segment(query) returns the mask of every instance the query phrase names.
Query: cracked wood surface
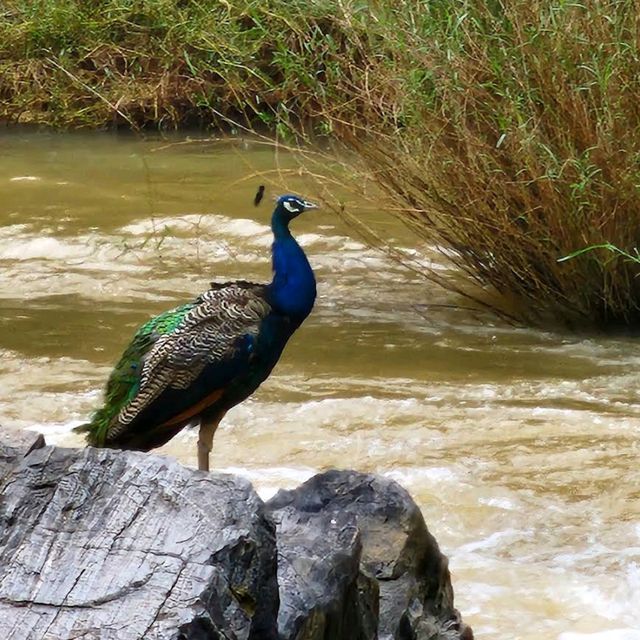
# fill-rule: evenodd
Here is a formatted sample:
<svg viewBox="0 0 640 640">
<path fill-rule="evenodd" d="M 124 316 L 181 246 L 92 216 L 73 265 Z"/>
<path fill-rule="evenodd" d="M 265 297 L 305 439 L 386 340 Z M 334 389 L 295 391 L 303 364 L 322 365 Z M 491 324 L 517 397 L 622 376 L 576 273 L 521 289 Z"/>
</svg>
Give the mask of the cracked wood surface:
<svg viewBox="0 0 640 640">
<path fill-rule="evenodd" d="M 0 447 L 0 638 L 8 640 L 68 640 L 72 638 L 113 640 L 222 638 L 243 640 L 274 638 L 278 606 L 274 527 L 264 515 L 263 505 L 248 482 L 235 476 L 206 474 L 186 468 L 171 460 L 141 453 L 94 449 L 75 450 L 50 447 L 33 448 L 29 454 L 23 442 L 22 448 Z"/>
</svg>

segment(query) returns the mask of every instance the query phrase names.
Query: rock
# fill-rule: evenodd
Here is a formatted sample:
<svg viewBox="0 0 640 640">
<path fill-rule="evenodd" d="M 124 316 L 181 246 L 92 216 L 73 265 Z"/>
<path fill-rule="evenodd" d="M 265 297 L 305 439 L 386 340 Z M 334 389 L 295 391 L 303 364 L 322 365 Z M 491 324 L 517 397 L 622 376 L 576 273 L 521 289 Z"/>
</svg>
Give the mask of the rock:
<svg viewBox="0 0 640 640">
<path fill-rule="evenodd" d="M 0 440 L 0 459 L 9 458 L 19 459 L 27 455 L 33 450 L 41 448 L 45 446 L 45 440 L 43 435 L 34 431 L 26 430 L 16 430 L 14 431 L 2 430 L 2 440 Z"/>
<path fill-rule="evenodd" d="M 472 631 L 461 622 L 454 605 L 447 563 L 409 494 L 392 480 L 351 471 L 333 471 L 318 475 L 294 490 L 280 492 L 265 506 L 247 481 L 233 476 L 202 473 L 150 454 L 99 449 L 70 450 L 44 446 L 44 439 L 28 432 L 0 446 L 0 637 L 16 640 L 65 640 L 72 638 L 115 640 L 420 640 L 472 640 Z"/>
<path fill-rule="evenodd" d="M 322 587 L 306 584 L 313 571 L 308 568 L 296 578 L 289 566 L 289 557 L 301 552 L 312 562 L 326 562 L 321 544 L 315 554 L 300 543 L 291 544 L 290 523 L 307 523 L 311 531 L 307 534 L 308 546 L 325 535 L 330 539 L 326 522 L 335 520 L 335 528 L 350 531 L 354 524 L 360 534 L 362 547 L 360 561 L 361 573 L 377 580 L 380 594 L 378 632 L 379 640 L 473 640 L 471 629 L 462 623 L 454 604 L 447 559 L 440 551 L 436 541 L 429 532 L 419 509 L 406 491 L 394 481 L 377 476 L 350 471 L 329 471 L 312 478 L 294 490 L 280 492 L 267 503 L 268 511 L 278 520 L 278 548 L 281 559 L 278 568 L 280 584 L 281 611 L 278 621 L 282 638 L 301 640 L 313 638 L 368 638 L 372 635 L 345 636 L 324 635 L 315 629 L 320 622 L 332 619 L 327 611 L 322 617 L 317 610 L 309 606 L 311 599 L 306 596 L 298 598 L 297 592 L 309 593 Z M 304 628 L 303 622 L 297 619 L 295 629 L 289 622 L 293 615 L 282 613 L 299 607 L 298 600 L 302 601 L 308 620 L 314 619 L 314 635 L 295 634 L 296 629 Z M 352 567 L 342 571 L 345 584 L 352 575 Z M 321 601 L 328 601 L 325 592 Z"/>
<path fill-rule="evenodd" d="M 281 640 L 375 640 L 378 620 L 378 590 L 376 581 L 360 573 L 361 539 L 353 517 L 346 514 L 324 515 L 309 514 L 285 507 L 271 512 L 277 526 L 278 570 L 278 582 L 280 593 L 280 608 L 278 616 L 278 632 Z"/>
<path fill-rule="evenodd" d="M 32 451 L 44 447 L 45 443 L 44 437 L 40 434 L 32 431 L 7 431 L 2 431 L 2 439 L 0 442 L 0 487 L 5 477 L 9 476 L 22 459 Z"/>
<path fill-rule="evenodd" d="M 265 516 L 263 504 L 247 481 L 233 476 L 205 474 L 160 457 L 141 453 L 94 449 L 74 450 L 46 447 L 31 451 L 26 457 L 0 458 L 0 510 L 0 638 L 62 640 L 73 638 L 110 640 L 149 639 L 186 639 L 275 640 L 278 603 L 274 526 Z"/>
</svg>

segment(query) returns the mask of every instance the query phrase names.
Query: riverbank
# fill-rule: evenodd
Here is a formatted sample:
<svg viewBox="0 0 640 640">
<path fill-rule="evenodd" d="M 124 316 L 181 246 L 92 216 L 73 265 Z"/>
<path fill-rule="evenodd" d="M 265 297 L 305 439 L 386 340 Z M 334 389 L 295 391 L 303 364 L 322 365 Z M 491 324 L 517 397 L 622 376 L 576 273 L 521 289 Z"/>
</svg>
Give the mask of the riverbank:
<svg viewBox="0 0 640 640">
<path fill-rule="evenodd" d="M 44 3 L 33 1 L 8 3 L 0 17 L 0 121 L 57 127 L 167 129 L 191 126 L 251 131 L 260 126 L 281 137 L 327 135 L 349 153 L 348 166 L 336 167 L 325 158 L 305 169 L 341 184 L 349 182 L 360 200 L 367 198 L 367 185 L 376 184 L 376 206 L 401 219 L 425 243 L 438 246 L 469 278 L 464 285 L 405 255 L 396 256 L 425 277 L 512 321 L 572 329 L 637 330 L 640 325 L 637 237 L 640 226 L 640 123 L 637 112 L 640 71 L 640 15 L 632 2 L 507 4 L 458 2 L 363 3 L 337 0 L 244 2 L 176 0 L 130 2 L 107 0 L 89 5 L 58 0 Z M 369 232 L 366 212 L 356 211 L 351 221 Z M 328 193 L 337 209 L 344 204 Z"/>
<path fill-rule="evenodd" d="M 267 3 L 241 2 L 184 2 L 180 0 L 135 3 L 112 0 L 89 4 L 61 1 L 51 2 L 9 2 L 0 13 L 0 120 L 5 122 L 37 124 L 60 128 L 110 128 L 114 127 L 168 129 L 179 127 L 219 127 L 229 118 L 238 119 L 249 125 L 273 125 L 275 105 L 284 105 L 300 114 L 307 107 L 296 102 L 303 79 L 299 69 L 291 68 L 289 55 L 308 45 L 308 25 L 315 20 L 317 25 L 325 11 L 335 14 L 333 2 L 300 3 L 271 0 Z M 331 38 L 331 28 L 321 38 Z"/>
</svg>

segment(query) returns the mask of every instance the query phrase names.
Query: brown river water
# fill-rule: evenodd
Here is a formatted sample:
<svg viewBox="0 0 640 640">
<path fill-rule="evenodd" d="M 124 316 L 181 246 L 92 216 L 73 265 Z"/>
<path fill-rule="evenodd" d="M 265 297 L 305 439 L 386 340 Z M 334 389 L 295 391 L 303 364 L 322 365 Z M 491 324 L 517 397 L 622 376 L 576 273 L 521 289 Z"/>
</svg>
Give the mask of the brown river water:
<svg viewBox="0 0 640 640">
<path fill-rule="evenodd" d="M 365 246 L 336 216 L 325 210 L 298 219 L 292 227 L 317 274 L 319 295 L 314 312 L 290 343 L 272 376 L 251 399 L 229 412 L 214 440 L 213 469 L 247 475 L 264 498 L 280 487 L 292 487 L 321 469 L 348 467 L 393 477 L 409 489 L 423 510 L 427 524 L 450 559 L 457 606 L 480 640 L 640 640 L 640 343 L 635 338 L 583 337 L 506 326 L 494 319 L 447 306 L 461 303 Z M 83 442 L 69 430 L 86 419 L 98 404 L 106 377 L 137 326 L 154 314 L 195 296 L 213 279 L 269 279 L 270 200 L 254 209 L 252 199 L 260 178 L 251 175 L 289 161 L 268 147 L 245 144 L 181 144 L 97 134 L 57 136 L 7 131 L 0 133 L 0 422 L 4 429 L 38 429 L 50 443 L 78 446 Z M 185 432 L 158 452 L 195 466 L 195 432 Z M 415 244 L 398 223 L 387 221 L 386 233 L 402 246 L 438 261 L 433 249 Z M 291 179 L 291 189 L 305 191 L 301 179 Z"/>
</svg>

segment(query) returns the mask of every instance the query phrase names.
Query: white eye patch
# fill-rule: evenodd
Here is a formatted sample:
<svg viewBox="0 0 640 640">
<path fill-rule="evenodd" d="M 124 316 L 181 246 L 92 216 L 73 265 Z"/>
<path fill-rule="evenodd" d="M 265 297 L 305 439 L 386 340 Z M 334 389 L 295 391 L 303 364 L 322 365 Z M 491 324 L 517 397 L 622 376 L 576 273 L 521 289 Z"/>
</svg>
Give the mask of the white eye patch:
<svg viewBox="0 0 640 640">
<path fill-rule="evenodd" d="M 300 209 L 290 202 L 289 201 L 285 201 L 284 200 L 283 205 L 289 212 L 293 213 L 297 213 Z"/>
</svg>

